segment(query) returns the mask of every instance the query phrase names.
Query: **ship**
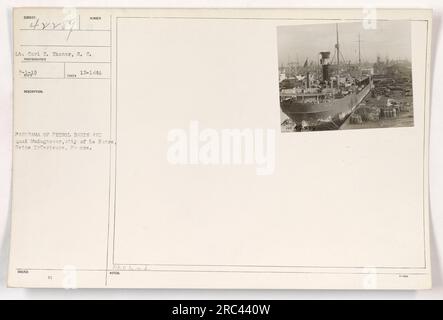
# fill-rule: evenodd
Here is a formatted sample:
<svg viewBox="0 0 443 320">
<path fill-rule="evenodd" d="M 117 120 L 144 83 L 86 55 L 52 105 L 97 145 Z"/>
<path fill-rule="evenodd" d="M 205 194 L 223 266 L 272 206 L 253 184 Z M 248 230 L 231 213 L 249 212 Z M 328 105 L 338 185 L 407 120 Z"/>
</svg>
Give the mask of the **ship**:
<svg viewBox="0 0 443 320">
<path fill-rule="evenodd" d="M 313 85 L 311 79 L 312 74 L 308 71 L 304 77 L 303 87 L 295 87 L 291 89 L 280 90 L 280 105 L 282 112 L 288 116 L 294 123 L 296 131 L 307 131 L 330 130 L 339 129 L 347 118 L 371 91 L 373 87 L 372 75 L 362 73 L 358 76 L 351 76 L 346 69 L 349 65 L 340 66 L 340 49 L 338 31 L 338 24 L 337 27 L 337 41 L 335 47 L 336 64 L 333 71 L 330 57 L 331 53 L 327 51 L 319 53 L 319 65 L 321 68 L 321 79 L 317 84 Z M 359 51 L 359 66 L 361 63 Z"/>
</svg>

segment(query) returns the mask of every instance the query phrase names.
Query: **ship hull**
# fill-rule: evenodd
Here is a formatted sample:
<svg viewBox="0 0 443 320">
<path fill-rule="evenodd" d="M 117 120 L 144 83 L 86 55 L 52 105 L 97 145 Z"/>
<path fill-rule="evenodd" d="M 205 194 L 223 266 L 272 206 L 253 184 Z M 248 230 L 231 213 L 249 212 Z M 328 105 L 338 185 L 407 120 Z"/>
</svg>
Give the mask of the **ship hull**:
<svg viewBox="0 0 443 320">
<path fill-rule="evenodd" d="M 325 130 L 338 129 L 348 117 L 367 95 L 370 92 L 372 84 L 369 84 L 357 93 L 352 93 L 346 96 L 329 102 L 317 103 L 306 103 L 295 101 L 292 99 L 288 99 L 281 101 L 281 108 L 284 113 L 295 122 L 297 128 L 307 128 L 310 130 Z"/>
</svg>

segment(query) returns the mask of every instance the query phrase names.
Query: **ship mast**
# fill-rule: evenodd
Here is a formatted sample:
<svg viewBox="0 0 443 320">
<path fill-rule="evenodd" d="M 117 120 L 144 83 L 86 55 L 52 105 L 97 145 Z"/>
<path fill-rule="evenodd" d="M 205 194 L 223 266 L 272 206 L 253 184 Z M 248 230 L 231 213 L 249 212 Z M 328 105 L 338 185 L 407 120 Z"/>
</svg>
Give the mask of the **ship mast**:
<svg viewBox="0 0 443 320">
<path fill-rule="evenodd" d="M 361 65 L 361 43 L 360 38 L 360 34 L 359 32 L 358 39 L 358 53 L 359 65 Z"/>
<path fill-rule="evenodd" d="M 337 67 L 339 66 L 340 62 L 340 54 L 339 43 L 339 39 L 338 24 L 336 24 L 336 49 L 337 63 Z"/>
</svg>

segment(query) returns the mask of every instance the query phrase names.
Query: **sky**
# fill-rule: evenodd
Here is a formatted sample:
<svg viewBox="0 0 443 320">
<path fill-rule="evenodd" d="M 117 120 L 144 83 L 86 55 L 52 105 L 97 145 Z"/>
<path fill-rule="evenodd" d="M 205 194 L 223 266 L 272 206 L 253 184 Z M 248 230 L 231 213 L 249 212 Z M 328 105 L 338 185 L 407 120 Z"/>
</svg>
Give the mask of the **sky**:
<svg viewBox="0 0 443 320">
<path fill-rule="evenodd" d="M 361 46 L 361 55 L 362 61 L 375 62 L 378 54 L 384 60 L 387 56 L 390 59 L 406 59 L 411 60 L 411 48 L 410 21 L 377 21 L 376 25 L 376 29 L 366 30 L 361 22 L 344 23 L 338 23 L 339 35 L 340 49 L 345 59 L 354 62 L 358 62 L 358 36 L 360 32 Z M 334 54 L 336 39 L 336 24 L 331 24 L 315 24 L 299 26 L 279 26 L 277 31 L 279 64 L 285 64 L 289 61 L 294 62 L 298 60 L 302 65 L 308 57 L 316 63 L 318 59 L 319 52 L 324 51 L 331 51 L 331 59 Z"/>
</svg>

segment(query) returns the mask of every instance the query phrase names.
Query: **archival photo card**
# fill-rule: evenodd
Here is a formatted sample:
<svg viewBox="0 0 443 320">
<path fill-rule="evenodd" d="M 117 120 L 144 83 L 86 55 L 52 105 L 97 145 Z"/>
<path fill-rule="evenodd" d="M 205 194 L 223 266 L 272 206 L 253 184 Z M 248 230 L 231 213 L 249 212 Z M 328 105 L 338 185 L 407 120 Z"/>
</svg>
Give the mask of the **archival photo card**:
<svg viewBox="0 0 443 320">
<path fill-rule="evenodd" d="M 14 50 L 13 71 L 12 219 L 8 287 L 38 288 L 325 289 L 393 290 L 429 289 L 432 285 L 429 215 L 428 152 L 430 110 L 432 10 L 423 9 L 221 9 L 46 8 L 14 8 L 13 31 Z M 356 128 L 374 128 L 370 130 L 320 131 Z"/>
</svg>

